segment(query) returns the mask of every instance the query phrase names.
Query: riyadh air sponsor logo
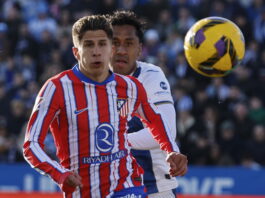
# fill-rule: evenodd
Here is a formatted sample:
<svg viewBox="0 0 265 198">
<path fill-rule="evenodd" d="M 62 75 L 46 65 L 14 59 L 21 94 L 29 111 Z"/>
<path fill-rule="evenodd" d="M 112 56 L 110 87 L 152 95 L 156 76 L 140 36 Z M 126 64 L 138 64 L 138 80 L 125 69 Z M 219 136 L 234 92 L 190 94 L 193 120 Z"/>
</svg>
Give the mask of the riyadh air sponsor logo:
<svg viewBox="0 0 265 198">
<path fill-rule="evenodd" d="M 111 124 L 107 123 L 102 123 L 98 125 L 95 131 L 95 139 L 96 147 L 99 151 L 103 153 L 110 152 L 112 149 L 114 145 L 114 129 Z"/>
<path fill-rule="evenodd" d="M 89 109 L 88 108 L 88 107 L 78 110 L 76 110 L 75 109 L 74 114 L 77 115 Z"/>
<path fill-rule="evenodd" d="M 119 112 L 120 116 L 125 117 L 128 115 L 129 111 L 129 107 L 128 100 L 124 98 L 118 98 L 117 101 L 117 111 Z"/>
<path fill-rule="evenodd" d="M 83 157 L 82 160 L 83 164 L 92 164 L 107 163 L 123 158 L 128 155 L 126 150 L 120 150 L 120 151 L 113 153 L 109 155 L 105 155 L 89 157 Z"/>
</svg>

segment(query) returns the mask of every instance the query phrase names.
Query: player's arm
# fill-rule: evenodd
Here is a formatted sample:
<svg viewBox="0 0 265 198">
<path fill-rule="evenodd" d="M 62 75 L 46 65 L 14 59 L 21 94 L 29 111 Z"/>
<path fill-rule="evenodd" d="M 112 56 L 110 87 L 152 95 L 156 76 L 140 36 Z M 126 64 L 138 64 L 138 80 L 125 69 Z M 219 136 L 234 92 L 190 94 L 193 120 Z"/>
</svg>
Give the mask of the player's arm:
<svg viewBox="0 0 265 198">
<path fill-rule="evenodd" d="M 40 91 L 36 99 L 34 107 L 30 118 L 28 123 L 23 150 L 24 157 L 29 164 L 38 171 L 42 174 L 48 175 L 61 187 L 63 191 L 74 191 L 74 188 L 66 184 L 70 184 L 73 173 L 68 170 L 64 168 L 57 162 L 51 159 L 43 150 L 44 146 L 44 141 L 49 127 L 51 123 L 54 119 L 56 115 L 60 112 L 59 102 L 58 101 L 59 95 L 55 85 L 52 81 L 47 81 L 47 82 Z"/>
<path fill-rule="evenodd" d="M 156 140 L 153 137 L 151 133 L 149 128 L 144 128 L 142 129 L 136 131 L 138 132 L 133 132 L 128 134 L 128 138 L 131 145 L 133 149 L 146 150 L 154 149 L 155 148 L 159 148 L 160 146 Z M 169 122 L 167 123 L 171 123 L 169 126 L 172 137 L 175 141 L 176 137 L 176 132 L 175 128 L 176 124 L 175 123 L 176 115 L 175 110 L 173 104 L 169 102 L 169 103 L 158 104 L 156 105 L 161 115 L 162 116 Z M 135 123 L 133 124 L 136 125 L 136 122 L 140 122 L 139 124 L 140 126 L 141 121 L 137 116 L 136 118 L 131 121 Z"/>
<path fill-rule="evenodd" d="M 156 105 L 156 106 L 159 111 L 161 116 L 169 123 L 168 125 L 170 129 L 169 132 L 175 141 L 176 137 L 176 114 L 171 93 L 170 86 L 165 76 L 162 71 L 157 66 L 157 69 L 151 69 L 144 73 L 143 80 L 142 84 L 146 91 L 147 95 L 149 101 Z M 155 141 L 150 132 L 150 130 L 142 125 L 142 128 L 140 128 L 141 120 L 134 117 L 129 123 L 128 137 L 133 149 L 141 149 L 143 150 L 148 149 L 159 148 L 159 144 Z M 134 122 L 131 125 L 130 122 Z"/>
<path fill-rule="evenodd" d="M 186 156 L 180 153 L 177 145 L 171 134 L 168 124 L 164 119 L 156 110 L 155 106 L 148 102 L 147 96 L 145 90 L 142 85 L 138 80 L 132 78 L 137 85 L 140 103 L 137 107 L 137 112 L 146 124 L 150 130 L 152 134 L 154 139 L 159 143 L 161 149 L 167 151 L 167 159 L 166 159 L 170 166 L 169 172 L 171 176 L 181 176 L 185 175 L 188 169 L 187 166 L 188 161 Z"/>
<path fill-rule="evenodd" d="M 168 152 L 179 151 L 178 147 L 176 143 L 171 134 L 171 133 L 169 125 L 165 119 L 158 111 L 157 107 L 153 104 L 148 101 L 146 92 L 142 84 L 136 79 L 132 77 L 130 77 L 136 84 L 137 85 L 138 93 L 138 102 L 141 104 L 138 104 L 137 113 L 150 130 L 151 133 L 153 137 L 159 144 L 161 149 L 166 151 Z"/>
</svg>

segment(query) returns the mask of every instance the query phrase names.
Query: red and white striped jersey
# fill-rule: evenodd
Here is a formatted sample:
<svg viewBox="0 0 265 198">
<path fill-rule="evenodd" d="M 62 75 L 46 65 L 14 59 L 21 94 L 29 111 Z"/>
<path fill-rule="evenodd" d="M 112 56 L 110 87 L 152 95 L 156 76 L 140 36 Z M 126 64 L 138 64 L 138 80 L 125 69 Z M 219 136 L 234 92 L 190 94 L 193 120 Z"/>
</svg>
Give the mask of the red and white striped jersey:
<svg viewBox="0 0 265 198">
<path fill-rule="evenodd" d="M 132 77 L 128 77 L 111 73 L 108 79 L 101 83 L 95 82 L 85 76 L 81 73 L 77 65 L 72 69 L 61 73 L 47 81 L 40 91 L 35 103 L 31 117 L 28 124 L 24 146 L 24 155 L 29 164 L 42 173 L 50 176 L 55 182 L 59 183 L 63 173 L 70 171 L 76 171 L 82 178 L 83 188 L 76 191 L 65 197 L 110 197 L 114 191 L 118 191 L 127 188 L 142 185 L 142 170 L 130 153 L 130 146 L 127 139 L 127 122 L 135 115 L 139 115 L 151 129 L 153 136 L 160 144 L 162 149 L 168 152 L 175 151 L 178 149 L 173 139 L 170 135 L 169 128 L 162 119 L 159 113 L 156 112 L 155 107 L 148 102 L 145 90 L 139 81 Z M 43 150 L 45 137 L 49 128 L 53 135 L 55 142 L 59 163 L 51 159 Z"/>
</svg>

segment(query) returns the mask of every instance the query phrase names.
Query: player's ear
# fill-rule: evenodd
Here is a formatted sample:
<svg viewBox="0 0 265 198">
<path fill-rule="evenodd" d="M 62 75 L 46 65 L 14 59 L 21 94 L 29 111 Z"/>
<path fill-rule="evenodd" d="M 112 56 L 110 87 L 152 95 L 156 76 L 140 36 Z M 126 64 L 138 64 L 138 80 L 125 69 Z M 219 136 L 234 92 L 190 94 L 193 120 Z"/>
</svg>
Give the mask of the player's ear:
<svg viewBox="0 0 265 198">
<path fill-rule="evenodd" d="M 72 49 L 73 54 L 78 61 L 80 58 L 79 51 L 78 53 L 78 48 L 73 46 Z"/>
</svg>

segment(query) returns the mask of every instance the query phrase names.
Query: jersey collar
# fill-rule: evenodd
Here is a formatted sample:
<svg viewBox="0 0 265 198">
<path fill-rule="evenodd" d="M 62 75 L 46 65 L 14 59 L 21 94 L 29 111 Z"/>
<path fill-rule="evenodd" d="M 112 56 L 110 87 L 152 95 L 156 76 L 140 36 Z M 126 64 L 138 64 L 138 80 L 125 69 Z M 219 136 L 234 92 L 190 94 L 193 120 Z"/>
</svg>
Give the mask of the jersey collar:
<svg viewBox="0 0 265 198">
<path fill-rule="evenodd" d="M 109 72 L 110 72 L 110 76 L 104 81 L 100 83 L 93 80 L 84 75 L 79 69 L 79 67 L 77 63 L 72 69 L 73 73 L 82 81 L 92 84 L 99 85 L 103 85 L 108 83 L 109 82 L 114 80 L 114 75 L 112 71 L 110 69 Z"/>
<path fill-rule="evenodd" d="M 135 71 L 134 71 L 132 75 L 133 77 L 138 78 L 141 72 L 141 68 L 138 64 L 138 61 L 137 63 L 137 67 Z"/>
</svg>

